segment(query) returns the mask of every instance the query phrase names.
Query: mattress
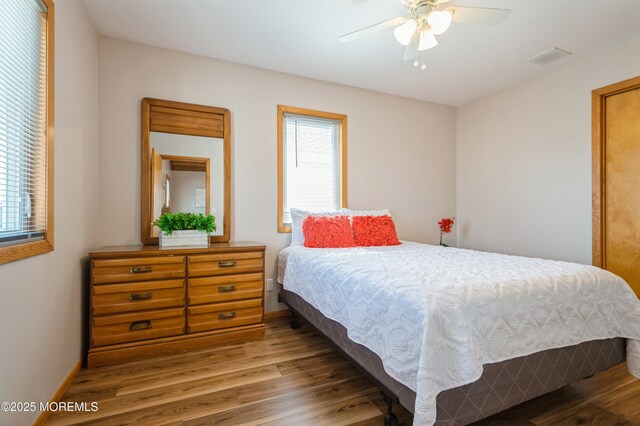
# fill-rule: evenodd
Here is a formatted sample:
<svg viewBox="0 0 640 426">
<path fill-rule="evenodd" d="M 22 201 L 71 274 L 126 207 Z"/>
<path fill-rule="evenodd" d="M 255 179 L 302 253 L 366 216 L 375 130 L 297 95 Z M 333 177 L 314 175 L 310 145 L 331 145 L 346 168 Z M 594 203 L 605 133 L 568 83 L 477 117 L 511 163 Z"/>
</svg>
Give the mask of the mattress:
<svg viewBox="0 0 640 426">
<path fill-rule="evenodd" d="M 608 272 L 592 266 L 404 242 L 401 246 L 368 248 L 330 249 L 313 249 L 297 246 L 284 249 L 279 258 L 279 279 L 285 289 L 300 296 L 326 317 L 339 323 L 344 327 L 350 340 L 367 348 L 381 359 L 385 373 L 417 394 L 413 424 L 433 424 L 436 420 L 436 396 L 443 391 L 475 382 L 483 375 L 483 366 L 552 349 L 573 346 L 584 342 L 621 337 L 628 338 L 628 369 L 633 375 L 639 376 L 637 340 L 640 336 L 640 303 L 625 281 Z"/>
<path fill-rule="evenodd" d="M 441 426 L 456 426 L 469 424 L 531 399 L 562 387 L 624 362 L 625 358 L 625 339 L 614 338 L 580 343 L 570 347 L 553 349 L 496 363 L 484 365 L 481 377 L 473 383 L 441 392 L 437 397 L 437 416 L 435 424 Z M 396 396 L 402 405 L 413 413 L 416 393 L 386 374 L 381 359 L 366 347 L 350 340 L 344 327 L 337 322 L 329 319 L 295 293 L 283 289 L 282 296 L 287 305 L 295 311 L 336 345 L 379 383 Z"/>
</svg>

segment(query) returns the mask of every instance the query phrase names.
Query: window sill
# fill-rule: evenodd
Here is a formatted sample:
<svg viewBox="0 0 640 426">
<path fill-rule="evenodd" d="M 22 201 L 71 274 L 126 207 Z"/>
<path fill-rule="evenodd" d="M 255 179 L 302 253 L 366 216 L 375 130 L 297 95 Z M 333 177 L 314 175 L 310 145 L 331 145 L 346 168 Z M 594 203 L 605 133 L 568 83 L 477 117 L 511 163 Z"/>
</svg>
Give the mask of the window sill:
<svg viewBox="0 0 640 426">
<path fill-rule="evenodd" d="M 291 225 L 287 225 L 279 224 L 278 228 L 278 232 L 281 233 L 289 233 L 293 232 L 290 230 L 292 229 Z"/>
<path fill-rule="evenodd" d="M 53 244 L 46 239 L 38 241 L 18 244 L 0 248 L 0 265 L 3 264 L 50 252 L 54 250 Z"/>
</svg>

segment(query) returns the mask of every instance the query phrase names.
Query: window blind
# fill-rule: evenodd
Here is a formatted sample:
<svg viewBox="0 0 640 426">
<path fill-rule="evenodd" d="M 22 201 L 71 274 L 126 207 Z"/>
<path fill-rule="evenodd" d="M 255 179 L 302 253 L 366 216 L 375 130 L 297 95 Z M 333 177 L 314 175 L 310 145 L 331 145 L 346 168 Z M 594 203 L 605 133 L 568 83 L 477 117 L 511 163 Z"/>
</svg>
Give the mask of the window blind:
<svg viewBox="0 0 640 426">
<path fill-rule="evenodd" d="M 340 144 L 341 122 L 337 120 L 325 119 L 285 113 L 284 118 L 283 146 L 284 162 L 284 224 L 291 224 L 290 207 L 312 211 L 335 211 L 341 208 Z"/>
<path fill-rule="evenodd" d="M 46 175 L 47 77 L 46 8 L 39 0 L 1 0 L 0 12 L 0 246 L 42 239 L 46 230 Z"/>
</svg>

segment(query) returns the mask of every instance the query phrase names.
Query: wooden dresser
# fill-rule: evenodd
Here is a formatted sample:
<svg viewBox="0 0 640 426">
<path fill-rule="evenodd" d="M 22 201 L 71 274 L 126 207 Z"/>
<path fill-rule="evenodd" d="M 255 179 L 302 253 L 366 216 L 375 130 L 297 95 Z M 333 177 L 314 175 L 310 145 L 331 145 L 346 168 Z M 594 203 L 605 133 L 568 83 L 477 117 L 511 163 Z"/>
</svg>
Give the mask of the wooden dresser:
<svg viewBox="0 0 640 426">
<path fill-rule="evenodd" d="M 264 335 L 264 258 L 265 246 L 255 242 L 236 242 L 232 243 L 212 243 L 209 248 L 161 250 L 156 246 L 125 246 L 109 247 L 90 253 L 90 314 L 88 368 L 148 358 L 222 344 L 262 339 Z"/>
</svg>

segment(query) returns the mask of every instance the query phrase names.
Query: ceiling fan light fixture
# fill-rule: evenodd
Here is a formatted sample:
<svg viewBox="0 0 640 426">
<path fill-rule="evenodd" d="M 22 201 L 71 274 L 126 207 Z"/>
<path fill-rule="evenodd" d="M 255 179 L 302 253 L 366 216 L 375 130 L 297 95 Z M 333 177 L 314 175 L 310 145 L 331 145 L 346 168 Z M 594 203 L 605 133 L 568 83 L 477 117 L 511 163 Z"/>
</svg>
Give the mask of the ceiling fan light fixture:
<svg viewBox="0 0 640 426">
<path fill-rule="evenodd" d="M 451 24 L 452 20 L 452 13 L 449 11 L 444 11 L 432 10 L 427 17 L 427 21 L 433 31 L 434 35 L 440 35 L 447 31 Z"/>
<path fill-rule="evenodd" d="M 420 31 L 420 34 L 418 50 L 421 51 L 429 49 L 434 47 L 438 45 L 438 43 L 436 39 L 433 31 L 429 28 Z"/>
<path fill-rule="evenodd" d="M 411 40 L 411 39 L 417 28 L 417 23 L 415 19 L 410 19 L 405 22 L 394 29 L 394 35 L 397 41 L 402 45 L 407 46 Z"/>
</svg>

